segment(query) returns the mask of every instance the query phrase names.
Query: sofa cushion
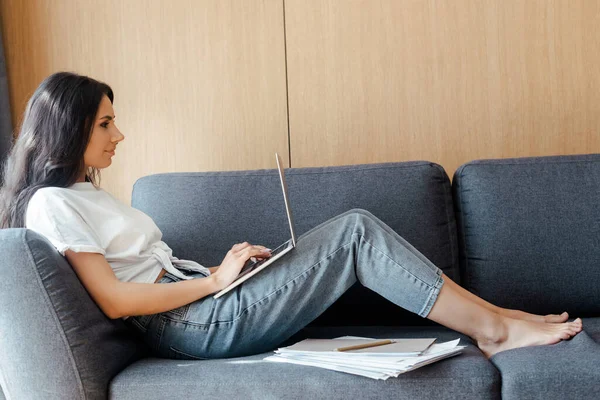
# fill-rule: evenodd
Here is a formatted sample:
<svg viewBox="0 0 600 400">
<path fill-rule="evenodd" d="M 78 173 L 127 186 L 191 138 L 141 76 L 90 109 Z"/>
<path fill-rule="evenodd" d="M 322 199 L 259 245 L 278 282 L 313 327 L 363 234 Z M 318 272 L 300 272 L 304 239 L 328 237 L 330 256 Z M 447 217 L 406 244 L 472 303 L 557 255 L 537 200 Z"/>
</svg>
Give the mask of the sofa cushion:
<svg viewBox="0 0 600 400">
<path fill-rule="evenodd" d="M 0 375 L 5 393 L 9 399 L 106 399 L 109 380 L 127 365 L 135 360 L 142 349 L 121 321 L 109 320 L 92 301 L 68 263 L 43 236 L 27 229 L 2 229 L 0 233 L 0 253 L 4 259 L 0 266 L 0 310 Z"/>
<path fill-rule="evenodd" d="M 462 284 L 472 292 L 501 306 L 522 309 L 537 313 L 557 313 L 567 310 L 573 316 L 600 316 L 600 163 L 600 155 L 569 156 L 475 161 L 464 165 L 456 171 L 453 183 L 459 233 Z"/>
<path fill-rule="evenodd" d="M 441 166 L 428 162 L 409 162 L 318 168 L 286 169 L 286 176 L 296 235 L 300 235 L 330 218 L 354 208 L 366 209 L 389 225 L 444 271 L 449 277 L 456 279 L 458 272 L 457 242 L 449 179 Z M 256 170 L 237 172 L 172 173 L 148 176 L 138 180 L 133 188 L 132 205 L 151 216 L 163 232 L 163 240 L 173 248 L 175 256 L 196 261 L 206 266 L 219 265 L 227 251 L 236 243 L 246 241 L 275 248 L 290 236 L 277 170 Z M 375 293 L 357 284 L 325 312 L 315 324 L 336 325 L 358 324 L 371 325 L 377 324 L 400 325 L 424 321 L 391 304 Z"/>
<path fill-rule="evenodd" d="M 371 399 L 496 399 L 500 398 L 500 376 L 497 370 L 467 338 L 444 328 L 388 327 L 339 327 L 335 328 L 311 327 L 302 332 L 305 336 L 327 338 L 348 335 L 382 338 L 387 337 L 437 337 L 439 341 L 462 338 L 461 344 L 469 344 L 461 355 L 432 364 L 385 381 L 380 381 L 358 376 L 312 367 L 262 361 L 273 352 L 240 358 L 194 361 L 185 361 L 154 359 L 141 360 L 131 365 L 112 380 L 110 387 L 110 399 L 142 399 L 146 400 L 172 398 L 199 399 L 205 400 L 230 398 L 265 399 L 346 399 L 350 398 Z M 303 338 L 299 334 L 295 340 Z"/>
<path fill-rule="evenodd" d="M 600 317 L 595 317 L 597 318 L 584 318 L 583 321 L 584 331 L 594 340 L 599 343 L 600 343 Z"/>
<path fill-rule="evenodd" d="M 563 399 L 600 399 L 600 345 L 592 339 L 585 330 L 570 340 L 549 346 L 540 346 L 516 349 L 502 352 L 497 354 L 490 359 L 500 372 L 502 376 L 502 398 L 508 400 L 538 399 L 542 400 Z"/>
</svg>

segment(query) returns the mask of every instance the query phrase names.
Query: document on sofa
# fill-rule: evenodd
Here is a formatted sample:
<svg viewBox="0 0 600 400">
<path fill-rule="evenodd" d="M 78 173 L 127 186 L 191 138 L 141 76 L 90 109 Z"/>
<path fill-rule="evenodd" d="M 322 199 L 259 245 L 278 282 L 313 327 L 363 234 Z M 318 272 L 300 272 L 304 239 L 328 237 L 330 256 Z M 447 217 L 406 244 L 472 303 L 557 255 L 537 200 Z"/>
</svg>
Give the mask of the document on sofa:
<svg viewBox="0 0 600 400">
<path fill-rule="evenodd" d="M 308 354 L 319 355 L 330 355 L 341 358 L 353 358 L 357 356 L 364 356 L 368 355 L 397 357 L 402 356 L 419 356 L 429 348 L 434 342 L 436 338 L 416 339 L 386 339 L 391 343 L 375 346 L 369 346 L 369 344 L 380 342 L 382 340 L 362 338 L 344 337 L 336 339 L 306 339 L 295 344 L 278 350 L 279 354 L 304 355 Z M 354 346 L 365 346 L 365 348 L 355 349 L 350 348 Z"/>
<path fill-rule="evenodd" d="M 459 346 L 460 338 L 446 343 L 433 344 L 418 356 L 393 355 L 389 353 L 384 355 L 373 353 L 367 354 L 363 353 L 326 351 L 290 351 L 289 349 L 294 347 L 298 348 L 301 342 L 295 345 L 276 350 L 275 355 L 264 358 L 266 361 L 311 366 L 358 375 L 374 379 L 385 380 L 391 377 L 397 377 L 402 374 L 446 358 L 460 354 L 466 346 Z M 341 337 L 331 341 L 349 340 L 348 341 L 360 339 L 375 340 L 375 339 L 352 337 Z M 391 339 L 395 340 L 407 340 L 405 339 Z"/>
</svg>

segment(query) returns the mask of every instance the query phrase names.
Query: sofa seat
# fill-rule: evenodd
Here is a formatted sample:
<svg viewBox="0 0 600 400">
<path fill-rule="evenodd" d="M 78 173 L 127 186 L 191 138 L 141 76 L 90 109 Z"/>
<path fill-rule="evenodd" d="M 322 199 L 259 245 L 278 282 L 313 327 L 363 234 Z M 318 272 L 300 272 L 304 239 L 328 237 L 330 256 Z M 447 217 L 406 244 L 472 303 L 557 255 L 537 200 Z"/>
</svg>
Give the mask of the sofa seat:
<svg viewBox="0 0 600 400">
<path fill-rule="evenodd" d="M 552 346 L 540 346 L 517 349 L 502 352 L 495 355 L 490 360 L 498 369 L 502 376 L 502 398 L 513 400 L 551 398 L 574 399 L 600 399 L 600 318 L 588 318 L 583 320 L 585 330 L 569 341 L 565 341 Z"/>
<path fill-rule="evenodd" d="M 461 338 L 461 343 L 468 346 L 461 355 L 432 364 L 385 381 L 381 381 L 313 367 L 273 363 L 262 360 L 273 352 L 246 357 L 227 359 L 195 361 L 183 361 L 152 358 L 141 360 L 127 367 L 113 379 L 110 385 L 110 398 L 147 400 L 171 398 L 200 399 L 224 398 L 271 399 L 308 399 L 312 398 L 341 399 L 353 398 L 370 399 L 413 399 L 417 398 L 438 399 L 496 399 L 500 397 L 500 375 L 496 369 L 467 337 L 442 327 L 378 327 L 374 326 L 350 327 L 315 327 L 304 328 L 289 344 L 305 337 L 326 338 L 349 335 L 379 338 L 436 337 L 440 342 Z"/>
</svg>

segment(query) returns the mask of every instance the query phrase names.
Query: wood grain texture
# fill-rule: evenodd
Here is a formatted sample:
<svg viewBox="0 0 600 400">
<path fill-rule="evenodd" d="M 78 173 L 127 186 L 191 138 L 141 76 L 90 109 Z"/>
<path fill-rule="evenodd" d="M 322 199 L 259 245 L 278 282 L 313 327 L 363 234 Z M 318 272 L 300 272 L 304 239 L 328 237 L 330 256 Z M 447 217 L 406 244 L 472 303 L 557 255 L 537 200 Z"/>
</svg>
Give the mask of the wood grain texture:
<svg viewBox="0 0 600 400">
<path fill-rule="evenodd" d="M 110 0 L 100 3 L 90 0 L 0 0 L 0 13 L 15 126 L 30 95 L 44 77 L 57 70 L 72 70 L 106 81 L 115 89 L 117 122 L 126 136 L 112 165 L 103 172 L 103 186 L 127 203 L 135 179 L 157 172 L 273 168 L 271 153 L 278 151 L 292 167 L 352 164 L 425 159 L 442 164 L 450 176 L 461 163 L 476 159 L 600 152 L 600 33 L 600 2 L 593 0 L 207 0 Z M 286 77 L 286 42 L 289 106 L 290 144 L 287 137 Z"/>
<path fill-rule="evenodd" d="M 423 159 L 440 163 L 451 176 L 461 163 L 480 158 L 498 158 L 600 152 L 600 2 L 593 0 L 305 0 L 285 0 L 288 67 L 288 84 L 291 161 L 294 167 L 350 164 Z"/>
<path fill-rule="evenodd" d="M 67 70 L 90 76 L 108 83 L 115 92 L 116 123 L 127 138 L 120 144 L 112 166 L 102 171 L 102 186 L 128 204 L 133 184 L 140 176 L 164 172 L 275 168 L 273 153 L 279 152 L 285 163 L 289 165 L 283 20 L 283 4 L 281 0 L 177 0 L 165 1 L 143 0 L 107 0 L 100 2 L 89 0 L 0 0 L 1 25 L 4 37 L 11 98 L 15 123 L 19 121 L 28 99 L 42 80 L 54 71 Z"/>
</svg>

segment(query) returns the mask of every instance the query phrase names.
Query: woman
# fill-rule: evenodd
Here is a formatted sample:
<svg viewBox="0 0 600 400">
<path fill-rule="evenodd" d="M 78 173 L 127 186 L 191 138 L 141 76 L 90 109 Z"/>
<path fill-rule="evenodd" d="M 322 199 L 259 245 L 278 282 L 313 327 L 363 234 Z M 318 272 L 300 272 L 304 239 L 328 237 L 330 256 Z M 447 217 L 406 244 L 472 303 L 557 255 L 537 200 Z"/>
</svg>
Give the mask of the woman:
<svg viewBox="0 0 600 400">
<path fill-rule="evenodd" d="M 280 260 L 281 267 L 266 270 L 228 294 L 216 300 L 210 295 L 232 283 L 248 259 L 270 257 L 270 249 L 247 243 L 235 244 L 224 257 L 220 266 L 206 268 L 195 262 L 177 259 L 161 239 L 162 235 L 151 219 L 141 212 L 123 204 L 98 187 L 98 170 L 110 166 L 117 146 L 125 138 L 115 125 L 112 90 L 104 83 L 71 73 L 57 73 L 43 81 L 28 103 L 20 133 L 5 166 L 1 200 L 0 227 L 26 227 L 45 235 L 67 259 L 96 303 L 109 318 L 125 318 L 127 324 L 140 333 L 158 356 L 195 359 L 242 356 L 272 350 L 319 315 L 357 280 L 401 307 L 472 337 L 487 357 L 508 349 L 533 345 L 553 344 L 573 336 L 582 330 L 581 319 L 566 323 L 568 314 L 540 316 L 494 306 L 458 286 L 393 230 L 366 211 L 354 210 L 333 218 L 299 237 L 296 250 Z"/>
</svg>

